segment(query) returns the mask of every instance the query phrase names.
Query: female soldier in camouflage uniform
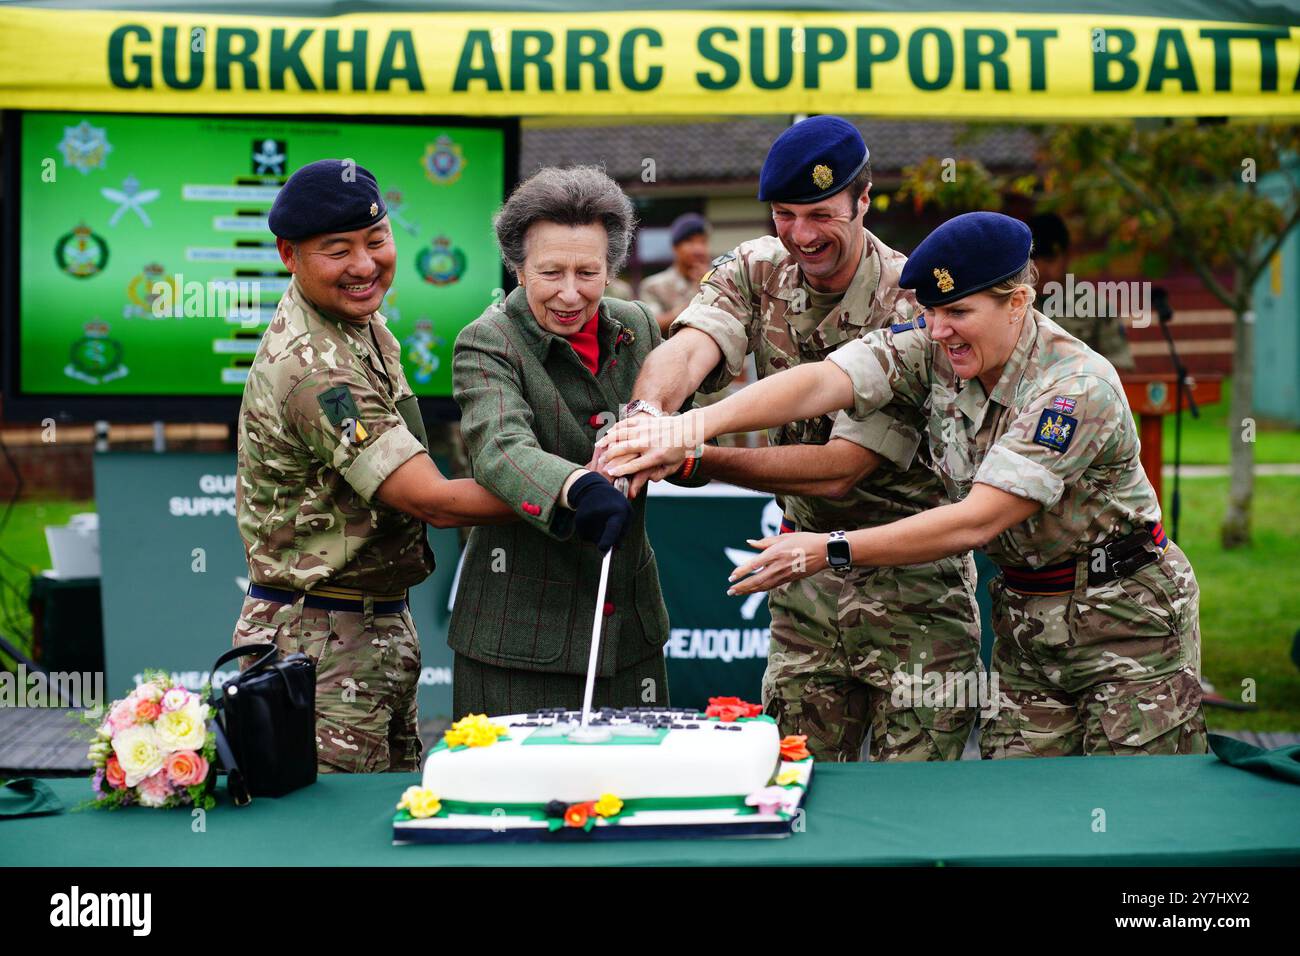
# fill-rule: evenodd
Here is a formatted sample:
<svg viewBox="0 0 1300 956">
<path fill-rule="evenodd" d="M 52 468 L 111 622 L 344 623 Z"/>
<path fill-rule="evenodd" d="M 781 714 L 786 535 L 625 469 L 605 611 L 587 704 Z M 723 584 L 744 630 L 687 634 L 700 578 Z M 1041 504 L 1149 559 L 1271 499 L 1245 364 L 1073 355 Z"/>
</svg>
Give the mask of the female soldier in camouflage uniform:
<svg viewBox="0 0 1300 956">
<path fill-rule="evenodd" d="M 952 503 L 832 542 L 825 535 L 790 534 L 751 543 L 766 550 L 733 573 L 733 594 L 764 590 L 849 559 L 855 565 L 905 565 L 981 547 L 1004 571 L 992 584 L 995 638 L 991 670 L 1000 681 L 997 710 L 981 731 L 984 757 L 1205 752 L 1206 741 L 1199 683 L 1198 585 L 1185 554 L 1162 533 L 1159 504 L 1141 466 L 1135 423 L 1112 365 L 1035 310 L 1029 228 L 998 213 L 973 213 L 953 219 L 932 233 L 907 261 L 899 286 L 915 289 L 925 317 L 853 340 L 822 361 L 779 373 L 714 406 L 689 412 L 672 437 L 684 445 L 726 431 L 769 427 L 847 407 L 858 417 L 897 399 L 928 407 L 928 442 Z M 611 457 L 662 445 L 668 431 L 645 419 L 622 422 L 605 438 Z M 614 472 L 638 468 L 635 459 Z"/>
</svg>

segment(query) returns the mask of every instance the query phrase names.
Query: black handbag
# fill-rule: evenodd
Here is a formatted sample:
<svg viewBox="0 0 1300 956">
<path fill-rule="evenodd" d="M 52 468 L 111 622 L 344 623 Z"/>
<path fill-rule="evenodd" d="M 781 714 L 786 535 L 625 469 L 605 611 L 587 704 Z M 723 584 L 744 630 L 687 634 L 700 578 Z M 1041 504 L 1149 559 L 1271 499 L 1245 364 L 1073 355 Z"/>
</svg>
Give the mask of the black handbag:
<svg viewBox="0 0 1300 956">
<path fill-rule="evenodd" d="M 280 659 L 278 648 L 269 642 L 240 646 L 224 653 L 212 667 L 213 674 L 228 661 L 254 654 L 260 655 L 243 671 L 212 692 L 210 703 L 213 713 L 218 760 L 228 776 L 228 791 L 237 807 L 247 805 L 254 796 L 278 797 L 315 782 L 317 775 L 317 752 L 315 732 L 315 666 L 308 656 L 298 652 Z"/>
</svg>

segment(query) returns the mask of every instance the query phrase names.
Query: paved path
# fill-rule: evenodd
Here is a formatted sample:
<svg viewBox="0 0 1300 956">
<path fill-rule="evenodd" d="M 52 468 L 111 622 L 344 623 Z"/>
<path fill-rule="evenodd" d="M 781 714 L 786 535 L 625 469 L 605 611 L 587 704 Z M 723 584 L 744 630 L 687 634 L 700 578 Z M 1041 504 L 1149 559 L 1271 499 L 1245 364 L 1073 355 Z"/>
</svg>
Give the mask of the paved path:
<svg viewBox="0 0 1300 956">
<path fill-rule="evenodd" d="M 1223 465 L 1186 465 L 1181 466 L 1181 478 L 1207 478 L 1228 477 L 1230 467 Z M 1255 476 L 1300 476 L 1300 463 L 1281 463 L 1277 464 L 1256 464 L 1254 470 Z M 1163 468 L 1163 475 L 1167 478 L 1172 478 L 1173 470 L 1171 465 L 1166 464 Z"/>
</svg>

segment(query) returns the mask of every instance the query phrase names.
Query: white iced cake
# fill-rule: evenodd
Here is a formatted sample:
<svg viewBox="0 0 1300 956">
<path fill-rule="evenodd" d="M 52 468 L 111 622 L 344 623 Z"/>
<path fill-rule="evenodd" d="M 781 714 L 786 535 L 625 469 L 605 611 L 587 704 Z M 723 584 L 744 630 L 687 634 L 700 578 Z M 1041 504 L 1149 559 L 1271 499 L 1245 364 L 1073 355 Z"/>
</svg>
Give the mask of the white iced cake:
<svg viewBox="0 0 1300 956">
<path fill-rule="evenodd" d="M 470 716 L 457 723 L 427 755 L 421 786 L 407 788 L 394 819 L 394 838 L 399 842 L 504 838 L 520 839 L 585 835 L 628 838 L 712 830 L 721 835 L 785 835 L 791 831 L 813 767 L 800 738 L 782 739 L 774 721 L 734 698 L 713 698 L 727 703 L 700 711 L 683 708 L 628 708 L 595 712 L 587 728 L 580 728 L 580 713 L 557 708 L 503 717 Z"/>
</svg>

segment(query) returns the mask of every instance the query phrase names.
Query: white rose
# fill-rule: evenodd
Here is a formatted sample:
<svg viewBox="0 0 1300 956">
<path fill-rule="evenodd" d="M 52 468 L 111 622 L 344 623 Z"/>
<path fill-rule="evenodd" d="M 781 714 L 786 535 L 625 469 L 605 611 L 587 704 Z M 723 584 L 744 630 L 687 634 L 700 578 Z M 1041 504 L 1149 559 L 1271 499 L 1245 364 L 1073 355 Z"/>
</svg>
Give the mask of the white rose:
<svg viewBox="0 0 1300 956">
<path fill-rule="evenodd" d="M 149 681 L 138 686 L 133 693 L 138 699 L 157 701 L 161 700 L 163 696 L 163 690 L 155 683 Z"/>
<path fill-rule="evenodd" d="M 179 688 L 172 688 L 163 695 L 162 702 L 162 706 L 163 710 L 168 712 L 180 710 L 186 707 L 195 696 L 185 689 Z"/>
<path fill-rule="evenodd" d="M 146 725 L 139 725 L 119 731 L 113 742 L 113 749 L 125 776 L 126 787 L 135 787 L 145 778 L 158 771 L 165 763 L 165 754 L 157 733 L 154 728 Z"/>
<path fill-rule="evenodd" d="M 181 710 L 162 713 L 154 725 L 161 745 L 168 752 L 179 750 L 201 751 L 206 739 L 205 718 L 207 707 L 196 703 Z"/>
</svg>

